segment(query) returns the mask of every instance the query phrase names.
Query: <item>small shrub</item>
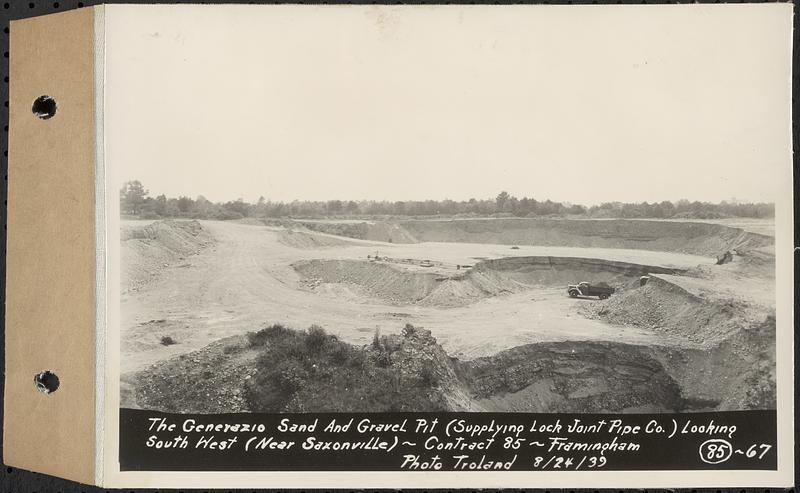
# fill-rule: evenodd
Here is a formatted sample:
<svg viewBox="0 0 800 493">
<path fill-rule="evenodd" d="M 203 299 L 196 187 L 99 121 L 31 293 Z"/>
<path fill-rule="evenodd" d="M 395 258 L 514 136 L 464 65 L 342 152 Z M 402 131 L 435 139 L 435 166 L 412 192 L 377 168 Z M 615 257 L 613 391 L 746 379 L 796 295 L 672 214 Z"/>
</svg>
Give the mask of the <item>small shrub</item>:
<svg viewBox="0 0 800 493">
<path fill-rule="evenodd" d="M 380 339 L 381 337 L 379 328 L 376 328 L 374 334 L 372 343 L 372 347 L 376 350 L 380 351 L 381 349 L 381 343 Z"/>
<path fill-rule="evenodd" d="M 248 346 L 252 347 L 256 347 L 265 345 L 269 339 L 262 329 L 261 331 L 247 333 Z"/>
<path fill-rule="evenodd" d="M 394 337 L 385 335 L 380 338 L 381 351 L 391 354 L 401 348 L 402 343 L 395 335 Z"/>
<path fill-rule="evenodd" d="M 276 364 L 270 373 L 269 377 L 278 388 L 285 392 L 290 393 L 294 392 L 302 388 L 309 376 L 308 372 L 303 367 L 300 363 L 294 360 L 285 360 Z"/>
<path fill-rule="evenodd" d="M 412 324 L 408 323 L 406 323 L 406 324 L 402 330 L 402 334 L 404 338 L 407 338 L 412 336 L 416 334 L 417 330 Z"/>
<path fill-rule="evenodd" d="M 311 351 L 306 343 L 306 332 L 293 332 L 287 335 L 270 340 L 273 347 L 272 352 L 281 358 L 293 358 L 305 361 L 312 357 L 317 355 Z"/>
<path fill-rule="evenodd" d="M 168 346 L 173 345 L 178 343 L 170 336 L 164 336 L 160 339 L 160 343 L 165 346 Z"/>
<path fill-rule="evenodd" d="M 244 395 L 249 407 L 252 411 L 269 412 L 281 412 L 290 396 L 288 396 L 274 385 L 271 381 L 262 375 L 259 375 L 246 381 L 244 387 Z"/>
<path fill-rule="evenodd" d="M 364 351 L 360 350 L 356 350 L 351 353 L 348 362 L 348 367 L 355 369 L 364 369 L 367 364 L 367 359 Z"/>
<path fill-rule="evenodd" d="M 440 378 L 436 373 L 433 367 L 433 363 L 427 360 L 422 367 L 420 373 L 420 380 L 423 385 L 427 387 L 434 387 L 438 386 L 440 382 Z"/>
<path fill-rule="evenodd" d="M 399 335 L 382 336 L 377 329 L 370 346 L 358 347 L 339 340 L 319 326 L 312 326 L 303 331 L 295 331 L 276 324 L 249 335 L 250 343 L 256 345 L 259 355 L 255 361 L 256 371 L 244 384 L 244 397 L 251 412 L 306 412 L 324 410 L 330 412 L 342 412 L 359 410 L 386 411 L 445 410 L 444 402 L 432 389 L 438 386 L 440 380 L 431 361 L 421 363 L 415 376 L 405 373 L 405 365 L 398 364 L 407 356 L 402 351 L 407 342 Z M 405 335 L 417 333 L 418 329 L 408 326 L 404 331 Z"/>
<path fill-rule="evenodd" d="M 256 347 L 265 345 L 267 342 L 293 333 L 293 331 L 280 324 L 274 324 L 255 332 L 247 333 L 248 342 L 251 347 Z"/>
<path fill-rule="evenodd" d="M 376 357 L 376 365 L 382 368 L 388 368 L 391 364 L 391 355 L 387 352 L 381 350 Z"/>
<path fill-rule="evenodd" d="M 353 352 L 346 344 L 337 341 L 332 347 L 329 352 L 330 357 L 332 362 L 336 364 L 342 365 L 347 363 L 351 356 Z"/>
<path fill-rule="evenodd" d="M 237 344 L 232 344 L 234 345 L 229 345 L 224 347 L 223 352 L 225 355 L 236 353 L 240 351 L 241 351 L 242 347 L 241 346 Z"/>
<path fill-rule="evenodd" d="M 309 351 L 315 353 L 319 353 L 329 338 L 325 331 L 322 327 L 313 324 L 308 330 L 305 339 L 305 344 Z"/>
</svg>

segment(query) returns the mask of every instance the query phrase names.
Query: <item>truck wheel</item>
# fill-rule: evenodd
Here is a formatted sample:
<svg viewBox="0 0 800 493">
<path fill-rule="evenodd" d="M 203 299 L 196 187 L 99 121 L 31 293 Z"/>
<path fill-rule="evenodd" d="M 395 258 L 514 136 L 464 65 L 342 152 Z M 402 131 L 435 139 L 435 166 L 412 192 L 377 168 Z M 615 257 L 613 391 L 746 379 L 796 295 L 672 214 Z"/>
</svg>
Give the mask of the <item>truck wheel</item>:
<svg viewBox="0 0 800 493">
<path fill-rule="evenodd" d="M 606 295 L 599 295 L 599 299 L 602 300 L 604 300 L 608 298 L 610 296 Z"/>
<path fill-rule="evenodd" d="M 569 296 L 574 298 L 577 297 L 578 293 L 576 291 L 572 290 L 568 292 Z"/>
</svg>

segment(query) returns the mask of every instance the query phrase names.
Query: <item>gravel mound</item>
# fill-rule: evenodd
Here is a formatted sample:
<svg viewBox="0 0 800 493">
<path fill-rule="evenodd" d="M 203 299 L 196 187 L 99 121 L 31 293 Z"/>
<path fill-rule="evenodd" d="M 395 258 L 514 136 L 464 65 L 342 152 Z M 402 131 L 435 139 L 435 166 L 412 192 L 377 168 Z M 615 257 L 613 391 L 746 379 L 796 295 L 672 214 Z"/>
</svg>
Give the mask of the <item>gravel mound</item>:
<svg viewBox="0 0 800 493">
<path fill-rule="evenodd" d="M 357 239 L 395 243 L 418 243 L 417 239 L 408 231 L 399 224 L 392 222 L 379 221 L 375 222 L 370 221 L 358 222 L 308 221 L 308 222 L 299 221 L 296 223 L 310 230 L 329 234 Z"/>
<path fill-rule="evenodd" d="M 161 362 L 135 374 L 123 376 L 123 387 L 128 390 L 122 394 L 122 406 L 131 408 L 156 409 L 167 412 L 204 413 L 247 412 L 242 385 L 256 373 L 255 360 L 259 353 L 248 346 L 245 336 L 236 336 L 215 342 L 202 349 Z"/>
<path fill-rule="evenodd" d="M 278 234 L 278 241 L 282 244 L 293 248 L 302 249 L 313 249 L 352 245 L 353 243 L 343 239 L 334 237 L 299 231 L 294 231 L 290 229 L 282 231 Z"/>
<path fill-rule="evenodd" d="M 355 293 L 354 297 L 372 298 L 396 305 L 415 304 L 430 306 L 452 307 L 463 306 L 491 297 L 523 291 L 535 287 L 557 287 L 566 289 L 567 284 L 585 281 L 596 283 L 606 283 L 618 289 L 623 289 L 639 282 L 641 276 L 656 273 L 680 274 L 678 270 L 659 267 L 595 259 L 563 257 L 512 257 L 479 262 L 471 269 L 448 275 L 409 269 L 378 261 L 340 260 L 314 260 L 297 262 L 291 265 L 301 276 L 303 284 L 309 289 L 322 293 Z"/>
<path fill-rule="evenodd" d="M 750 312 L 746 303 L 732 299 L 711 301 L 694 295 L 671 283 L 655 277 L 644 286 L 629 290 L 605 301 L 585 305 L 580 308 L 585 316 L 601 319 L 616 325 L 646 327 L 660 332 L 677 343 L 671 348 L 652 348 L 653 357 L 662 362 L 668 372 L 678 383 L 688 408 L 701 410 L 771 409 L 775 408 L 775 323 L 774 312 L 763 319 L 754 318 L 762 311 Z"/>
<path fill-rule="evenodd" d="M 197 220 L 164 220 L 154 222 L 143 226 L 139 225 L 124 224 L 121 230 L 122 256 L 122 288 L 123 294 L 128 291 L 136 291 L 155 279 L 163 269 L 172 265 L 179 266 L 190 266 L 189 257 L 197 255 L 205 248 L 213 244 L 213 238 Z"/>
<path fill-rule="evenodd" d="M 396 305 L 417 303 L 421 301 L 431 293 L 437 286 L 437 275 L 432 273 L 404 271 L 383 263 L 352 260 L 311 260 L 297 262 L 291 265 L 303 278 L 303 282 L 308 288 L 315 289 L 324 284 L 343 284 L 356 287 L 366 296 L 383 300 Z"/>
<path fill-rule="evenodd" d="M 615 325 L 648 328 L 691 341 L 709 347 L 718 343 L 736 331 L 745 323 L 743 309 L 732 300 L 725 302 L 711 302 L 694 295 L 676 285 L 653 276 L 646 285 L 627 290 L 602 302 L 582 305 L 580 309 L 583 315 L 592 318 L 600 319 Z"/>
</svg>

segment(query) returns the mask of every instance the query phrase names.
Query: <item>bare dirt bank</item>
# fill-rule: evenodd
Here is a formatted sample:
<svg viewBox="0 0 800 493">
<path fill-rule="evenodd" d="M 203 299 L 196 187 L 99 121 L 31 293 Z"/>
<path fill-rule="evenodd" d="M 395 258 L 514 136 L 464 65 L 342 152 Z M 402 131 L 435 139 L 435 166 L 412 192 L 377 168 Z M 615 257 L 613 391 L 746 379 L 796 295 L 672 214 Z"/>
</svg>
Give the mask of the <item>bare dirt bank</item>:
<svg viewBox="0 0 800 493">
<path fill-rule="evenodd" d="M 365 297 L 378 299 L 395 305 L 414 304 L 449 307 L 467 305 L 483 299 L 510 293 L 520 292 L 536 287 L 552 287 L 566 289 L 567 284 L 588 280 L 595 282 L 604 282 L 619 289 L 638 284 L 641 276 L 653 274 L 682 274 L 681 270 L 672 268 L 601 259 L 545 256 L 520 256 L 480 261 L 470 268 L 464 268 L 449 274 L 436 273 L 417 268 L 411 269 L 379 261 L 313 259 L 295 262 L 291 265 L 302 277 L 305 285 L 311 290 L 326 291 L 333 289 L 330 285 L 344 285 Z"/>
<path fill-rule="evenodd" d="M 709 299 L 695 295 L 672 283 L 656 277 L 643 286 L 632 289 L 603 302 L 583 305 L 580 311 L 589 318 L 598 318 L 615 325 L 647 328 L 692 343 L 692 348 L 654 348 L 651 352 L 652 357 L 662 362 L 669 373 L 680 384 L 686 400 L 696 406 L 704 402 L 708 407 L 728 410 L 737 409 L 773 408 L 775 404 L 775 311 L 752 306 L 742 299 Z"/>
<path fill-rule="evenodd" d="M 189 265 L 187 258 L 197 255 L 205 248 L 213 244 L 213 237 L 196 221 L 182 221 L 167 220 L 154 222 L 124 223 L 121 231 L 121 239 L 123 243 L 121 264 L 122 289 L 135 291 L 141 289 L 154 280 L 163 269 L 173 265 Z"/>
<path fill-rule="evenodd" d="M 470 388 L 481 406 L 489 410 L 551 412 L 567 410 L 574 412 L 616 411 L 625 412 L 648 412 L 757 409 L 773 409 L 776 404 L 774 372 L 774 318 L 747 327 L 718 343 L 703 349 L 662 346 L 641 346 L 608 342 L 570 341 L 524 345 L 470 361 L 464 366 Z"/>
<path fill-rule="evenodd" d="M 397 243 L 432 242 L 483 243 L 517 245 L 560 246 L 591 248 L 617 248 L 676 252 L 709 256 L 714 256 L 731 249 L 752 249 L 774 244 L 774 240 L 771 236 L 749 232 L 742 229 L 718 224 L 695 222 L 634 220 L 598 220 L 523 218 L 495 218 L 491 219 L 417 220 L 381 221 L 354 223 L 346 223 L 318 221 L 297 221 L 310 230 L 354 238 Z"/>
</svg>

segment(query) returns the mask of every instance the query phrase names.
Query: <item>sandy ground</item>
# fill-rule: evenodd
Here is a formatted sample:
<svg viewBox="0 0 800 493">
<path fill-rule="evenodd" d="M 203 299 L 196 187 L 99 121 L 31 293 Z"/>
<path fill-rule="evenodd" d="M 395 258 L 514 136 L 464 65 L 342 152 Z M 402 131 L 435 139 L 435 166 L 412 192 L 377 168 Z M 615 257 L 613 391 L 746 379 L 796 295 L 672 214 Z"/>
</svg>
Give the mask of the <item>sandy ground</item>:
<svg viewBox="0 0 800 493">
<path fill-rule="evenodd" d="M 166 266 L 148 285 L 122 296 L 122 373 L 136 371 L 169 357 L 198 349 L 218 339 L 255 330 L 267 324 L 280 323 L 296 328 L 318 324 L 350 343 L 367 344 L 377 329 L 384 333 L 398 332 L 406 322 L 430 329 L 449 354 L 465 359 L 492 354 L 500 350 L 532 342 L 571 340 L 603 340 L 642 344 L 676 344 L 681 341 L 665 341 L 664 336 L 644 329 L 616 327 L 577 315 L 578 305 L 593 301 L 567 298 L 564 289 L 538 289 L 486 299 L 467 307 L 449 308 L 407 305 L 395 306 L 365 299 L 342 285 L 336 285 L 327 292 L 315 293 L 305 289 L 290 264 L 302 259 L 366 259 L 367 255 L 425 259 L 444 263 L 435 269 L 450 271 L 458 264 L 471 264 L 483 258 L 538 255 L 589 257 L 680 268 L 712 265 L 715 259 L 689 255 L 648 251 L 520 246 L 447 243 L 391 244 L 348 239 L 344 245 L 337 236 L 337 246 L 296 248 L 285 243 L 285 229 L 227 222 L 201 221 L 216 240 L 214 244 L 177 265 Z M 165 347 L 159 343 L 162 336 L 171 336 L 178 344 Z"/>
</svg>

